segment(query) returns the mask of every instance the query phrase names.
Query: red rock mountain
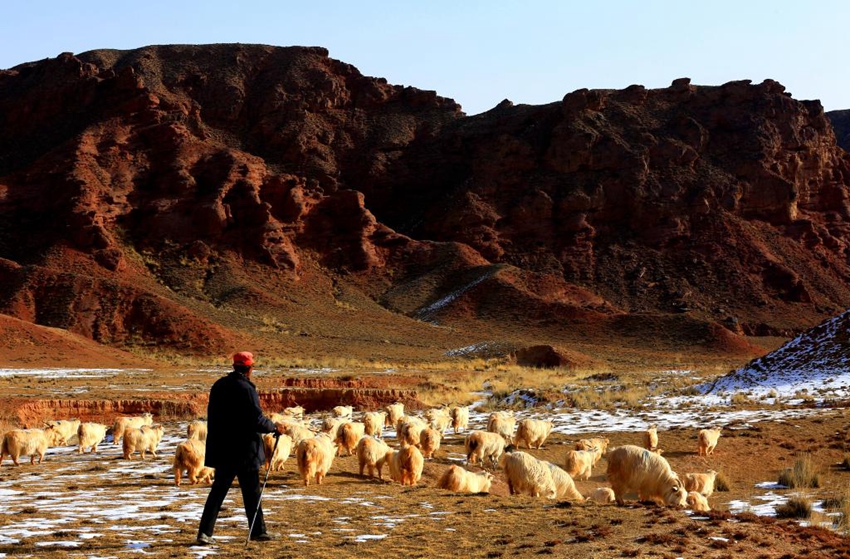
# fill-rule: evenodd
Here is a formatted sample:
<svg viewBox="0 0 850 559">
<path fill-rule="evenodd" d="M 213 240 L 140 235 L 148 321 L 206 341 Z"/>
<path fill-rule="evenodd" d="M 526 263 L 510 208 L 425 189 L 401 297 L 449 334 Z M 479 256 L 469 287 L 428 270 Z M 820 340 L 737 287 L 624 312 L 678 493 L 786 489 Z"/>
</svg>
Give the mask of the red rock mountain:
<svg viewBox="0 0 850 559">
<path fill-rule="evenodd" d="M 400 359 L 437 358 L 450 349 L 484 341 L 501 348 L 549 344 L 590 355 L 605 345 L 619 354 L 700 348 L 708 352 L 757 353 L 739 334 L 790 334 L 849 306 L 850 158 L 840 147 L 819 103 L 793 100 L 778 83 L 739 81 L 715 87 L 693 86 L 684 78 L 666 89 L 580 90 L 546 106 L 513 106 L 508 100 L 486 113 L 468 118 L 454 100 L 366 76 L 318 48 L 215 45 L 148 47 L 131 51 L 102 50 L 23 64 L 0 74 L 0 312 L 37 325 L 58 327 L 107 345 L 220 355 L 239 345 L 281 353 Z"/>
</svg>

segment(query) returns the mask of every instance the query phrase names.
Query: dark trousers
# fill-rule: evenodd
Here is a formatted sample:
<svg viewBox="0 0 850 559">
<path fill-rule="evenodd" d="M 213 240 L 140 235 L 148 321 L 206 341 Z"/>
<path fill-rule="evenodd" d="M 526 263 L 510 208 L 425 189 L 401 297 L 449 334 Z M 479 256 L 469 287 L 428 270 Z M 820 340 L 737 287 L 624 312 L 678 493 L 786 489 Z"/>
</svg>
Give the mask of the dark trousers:
<svg viewBox="0 0 850 559">
<path fill-rule="evenodd" d="M 215 477 L 201 517 L 199 532 L 212 537 L 217 518 L 223 502 L 233 482 L 234 478 L 238 478 L 249 526 L 254 517 L 255 510 L 257 512 L 256 522 L 251 536 L 255 536 L 266 532 L 262 509 L 257 510 L 260 494 L 259 469 L 248 467 L 233 468 L 229 467 L 220 467 L 215 469 Z"/>
</svg>

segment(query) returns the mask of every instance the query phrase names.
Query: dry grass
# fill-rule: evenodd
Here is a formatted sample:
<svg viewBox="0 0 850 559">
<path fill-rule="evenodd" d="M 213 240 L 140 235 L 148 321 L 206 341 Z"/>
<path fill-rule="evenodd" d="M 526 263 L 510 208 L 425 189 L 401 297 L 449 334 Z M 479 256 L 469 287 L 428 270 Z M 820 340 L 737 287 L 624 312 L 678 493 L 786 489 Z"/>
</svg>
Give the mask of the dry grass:
<svg viewBox="0 0 850 559">
<path fill-rule="evenodd" d="M 822 481 L 820 471 L 809 454 L 799 454 L 792 468 L 783 470 L 780 474 L 778 483 L 789 488 L 816 488 L 821 487 Z"/>
<path fill-rule="evenodd" d="M 715 479 L 715 483 L 714 487 L 716 491 L 723 492 L 727 492 L 731 490 L 731 484 L 729 480 L 726 475 L 722 472 L 718 472 Z"/>
<path fill-rule="evenodd" d="M 748 395 L 741 392 L 737 392 L 731 396 L 730 400 L 730 404 L 736 406 L 742 406 L 750 403 L 750 399 Z"/>
<path fill-rule="evenodd" d="M 807 498 L 801 497 L 792 497 L 786 503 L 776 507 L 776 518 L 783 518 L 806 519 L 811 518 L 812 512 L 812 503 Z"/>
</svg>

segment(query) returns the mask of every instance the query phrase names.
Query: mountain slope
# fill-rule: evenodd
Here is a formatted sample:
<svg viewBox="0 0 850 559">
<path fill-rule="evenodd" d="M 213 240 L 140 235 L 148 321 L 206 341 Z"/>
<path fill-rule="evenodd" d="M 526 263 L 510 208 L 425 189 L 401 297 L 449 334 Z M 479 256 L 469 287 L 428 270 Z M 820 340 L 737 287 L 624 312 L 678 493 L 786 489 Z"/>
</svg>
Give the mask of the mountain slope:
<svg viewBox="0 0 850 559">
<path fill-rule="evenodd" d="M 208 354 L 245 343 L 279 353 L 435 360 L 451 349 L 488 339 L 515 346 L 540 343 L 570 345 L 588 353 L 607 346 L 616 356 L 624 339 L 638 356 L 693 347 L 712 355 L 721 347 L 739 357 L 758 353 L 737 334 L 788 334 L 850 305 L 847 256 L 850 159 L 840 148 L 818 102 L 796 102 L 774 81 L 697 88 L 683 79 L 662 90 L 577 91 L 548 106 L 512 106 L 508 101 L 482 115 L 467 118 L 455 102 L 415 88 L 390 85 L 329 57 L 324 49 L 251 45 L 169 45 L 125 51 L 101 50 L 20 65 L 0 72 L 0 302 L 0 312 L 37 324 L 63 328 L 104 344 Z"/>
</svg>

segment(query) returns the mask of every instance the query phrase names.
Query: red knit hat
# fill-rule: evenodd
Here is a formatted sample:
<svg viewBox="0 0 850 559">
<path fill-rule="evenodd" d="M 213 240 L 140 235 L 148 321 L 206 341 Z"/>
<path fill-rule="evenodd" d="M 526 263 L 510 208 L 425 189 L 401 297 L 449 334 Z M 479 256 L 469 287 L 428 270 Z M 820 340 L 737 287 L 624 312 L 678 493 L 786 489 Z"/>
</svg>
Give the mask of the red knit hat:
<svg viewBox="0 0 850 559">
<path fill-rule="evenodd" d="M 239 352 L 233 355 L 233 364 L 243 366 L 251 366 L 254 364 L 253 355 L 251 352 L 243 351 L 244 352 Z"/>
</svg>

